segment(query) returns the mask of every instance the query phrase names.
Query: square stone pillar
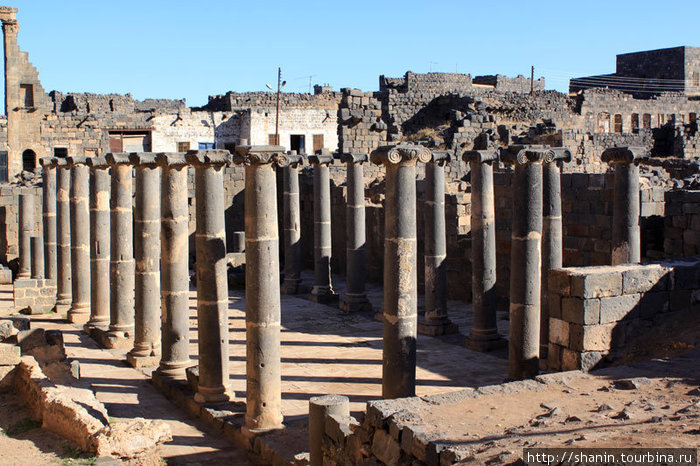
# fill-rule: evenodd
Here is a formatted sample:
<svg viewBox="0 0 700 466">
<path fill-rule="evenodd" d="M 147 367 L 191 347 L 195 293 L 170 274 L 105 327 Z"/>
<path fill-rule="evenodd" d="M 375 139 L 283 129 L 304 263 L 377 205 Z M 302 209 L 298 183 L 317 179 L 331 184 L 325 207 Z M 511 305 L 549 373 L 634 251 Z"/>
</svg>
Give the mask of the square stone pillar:
<svg viewBox="0 0 700 466">
<path fill-rule="evenodd" d="M 422 146 L 409 144 L 401 144 L 378 147 L 371 155 L 371 161 L 376 164 L 383 164 L 386 169 L 385 227 L 383 321 L 383 353 L 382 398 L 400 398 L 415 396 L 416 368 L 417 309 L 417 243 L 416 220 L 416 163 L 428 163 L 431 159 L 431 152 Z"/>
</svg>

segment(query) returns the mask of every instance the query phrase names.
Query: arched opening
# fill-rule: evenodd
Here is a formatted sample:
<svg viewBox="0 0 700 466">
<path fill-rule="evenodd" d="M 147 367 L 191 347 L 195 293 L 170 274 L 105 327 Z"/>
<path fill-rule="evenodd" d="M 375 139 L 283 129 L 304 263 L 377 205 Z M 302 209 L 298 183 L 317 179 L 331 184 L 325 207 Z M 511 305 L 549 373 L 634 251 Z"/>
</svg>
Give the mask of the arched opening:
<svg viewBox="0 0 700 466">
<path fill-rule="evenodd" d="M 28 149 L 23 152 L 22 156 L 23 170 L 27 170 L 32 171 L 36 168 L 36 155 L 34 151 L 30 149 Z"/>
</svg>

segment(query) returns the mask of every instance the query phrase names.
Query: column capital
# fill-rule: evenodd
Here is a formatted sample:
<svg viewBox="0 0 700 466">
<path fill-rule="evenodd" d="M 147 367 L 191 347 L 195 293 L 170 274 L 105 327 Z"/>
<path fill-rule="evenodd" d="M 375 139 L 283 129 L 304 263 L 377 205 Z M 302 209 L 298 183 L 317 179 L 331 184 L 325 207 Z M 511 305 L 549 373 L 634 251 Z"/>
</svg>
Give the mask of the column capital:
<svg viewBox="0 0 700 466">
<path fill-rule="evenodd" d="M 116 153 L 106 153 L 105 157 L 108 164 L 113 165 L 130 164 L 129 153 L 123 152 Z"/>
<path fill-rule="evenodd" d="M 344 163 L 361 163 L 369 161 L 369 155 L 366 153 L 336 153 L 334 156 Z"/>
<path fill-rule="evenodd" d="M 87 163 L 87 165 L 93 168 L 108 168 L 110 165 L 105 156 L 99 156 L 97 157 L 92 157 L 88 158 Z"/>
<path fill-rule="evenodd" d="M 544 163 L 555 163 L 559 161 L 566 162 L 570 162 L 572 159 L 572 155 L 569 149 L 562 147 L 555 147 L 548 150 L 545 156 Z"/>
<path fill-rule="evenodd" d="M 644 147 L 634 147 L 630 146 L 628 147 L 616 147 L 605 149 L 601 156 L 602 161 L 612 165 L 613 164 L 618 163 L 627 164 L 638 163 L 640 159 L 649 157 L 647 151 Z"/>
<path fill-rule="evenodd" d="M 462 156 L 463 161 L 469 162 L 474 161 L 478 163 L 487 163 L 494 162 L 499 160 L 499 153 L 497 149 L 488 149 L 486 150 L 475 150 L 465 151 Z"/>
<path fill-rule="evenodd" d="M 432 156 L 430 163 L 434 163 L 439 165 L 443 165 L 449 162 L 451 159 L 450 151 L 444 150 L 431 150 Z"/>
<path fill-rule="evenodd" d="M 549 150 L 549 146 L 543 145 L 512 145 L 506 149 L 502 149 L 500 153 L 500 160 L 505 163 L 513 165 L 524 165 L 530 163 L 543 163 Z"/>
<path fill-rule="evenodd" d="M 329 150 L 325 149 L 321 149 L 314 154 L 308 156 L 308 159 L 311 164 L 318 165 L 322 165 L 324 164 L 329 165 L 333 164 L 334 158 L 333 154 Z"/>
<path fill-rule="evenodd" d="M 55 166 L 60 168 L 63 167 L 67 167 L 68 165 L 68 161 L 64 158 L 59 157 L 55 157 L 54 160 Z"/>
<path fill-rule="evenodd" d="M 413 144 L 398 144 L 394 145 L 380 146 L 371 153 L 370 158 L 372 162 L 377 165 L 396 165 L 407 164 L 414 165 L 418 162 L 427 163 L 432 160 L 432 154 L 430 150 L 424 146 Z"/>
<path fill-rule="evenodd" d="M 285 157 L 288 162 L 286 166 L 289 166 L 293 168 L 296 168 L 303 165 L 304 161 L 304 156 L 297 154 L 297 151 L 287 151 Z"/>
<path fill-rule="evenodd" d="M 5 19 L 7 20 L 2 20 L 2 24 L 3 32 L 7 34 L 7 33 L 11 33 L 16 34 L 19 32 L 19 27 L 18 23 L 16 19 Z"/>
<path fill-rule="evenodd" d="M 55 157 L 43 157 L 39 159 L 39 161 L 40 165 L 44 168 L 53 168 L 57 166 L 57 158 Z"/>
<path fill-rule="evenodd" d="M 236 164 L 249 166 L 250 165 L 276 164 L 280 166 L 287 166 L 290 162 L 290 156 L 286 154 L 283 146 L 275 145 L 259 145 L 255 146 L 247 145 L 235 146 L 235 154 L 232 161 Z"/>
<path fill-rule="evenodd" d="M 69 165 L 73 166 L 78 165 L 86 165 L 87 163 L 87 157 L 83 156 L 71 156 L 66 158 L 67 161 Z"/>
<path fill-rule="evenodd" d="M 218 150 L 191 150 L 186 153 L 185 158 L 188 163 L 195 166 L 221 166 L 230 164 L 232 160 L 231 153 L 227 150 Z"/>
<path fill-rule="evenodd" d="M 152 152 L 137 152 L 135 153 L 130 153 L 129 158 L 130 162 L 135 166 L 151 168 L 156 166 L 156 154 Z"/>
<path fill-rule="evenodd" d="M 155 159 L 156 163 L 160 166 L 175 167 L 179 167 L 187 165 L 187 161 L 184 152 L 162 152 L 155 155 Z"/>
</svg>

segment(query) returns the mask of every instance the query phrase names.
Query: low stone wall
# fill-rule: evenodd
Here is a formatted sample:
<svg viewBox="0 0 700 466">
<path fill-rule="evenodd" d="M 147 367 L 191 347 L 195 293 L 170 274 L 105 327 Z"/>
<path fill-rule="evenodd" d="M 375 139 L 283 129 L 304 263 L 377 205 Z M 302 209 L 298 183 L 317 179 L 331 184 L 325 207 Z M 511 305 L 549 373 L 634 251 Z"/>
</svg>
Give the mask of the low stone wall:
<svg viewBox="0 0 700 466">
<path fill-rule="evenodd" d="M 41 187 L 21 187 L 8 185 L 0 186 L 0 264 L 7 264 L 12 260 L 18 257 L 18 224 L 19 194 L 30 193 L 35 194 L 34 206 L 35 212 L 35 225 L 34 230 L 38 236 L 42 230 L 42 194 Z"/>
<path fill-rule="evenodd" d="M 688 312 L 697 312 L 700 301 L 700 258 L 643 265 L 622 265 L 618 266 L 565 268 L 551 271 L 549 276 L 550 306 L 548 367 L 552 370 L 590 370 L 602 361 L 613 362 L 618 358 L 623 347 L 639 343 L 644 331 L 665 322 L 669 322 Z"/>
<path fill-rule="evenodd" d="M 53 308 L 56 303 L 56 280 L 50 279 L 33 279 L 16 279 L 13 284 L 13 296 L 15 309 L 21 311 L 30 308 L 26 313 L 31 314 L 39 314 L 48 312 Z"/>
<path fill-rule="evenodd" d="M 665 192 L 666 212 L 664 223 L 664 254 L 669 258 L 695 256 L 700 255 L 700 191 L 682 190 Z"/>
</svg>

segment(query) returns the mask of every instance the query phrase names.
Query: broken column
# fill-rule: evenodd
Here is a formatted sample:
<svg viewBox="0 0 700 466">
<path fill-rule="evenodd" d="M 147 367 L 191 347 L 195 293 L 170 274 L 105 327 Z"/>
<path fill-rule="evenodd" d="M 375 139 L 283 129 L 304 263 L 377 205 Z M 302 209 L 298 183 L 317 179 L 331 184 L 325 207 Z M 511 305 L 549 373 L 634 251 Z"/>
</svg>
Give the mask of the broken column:
<svg viewBox="0 0 700 466">
<path fill-rule="evenodd" d="M 308 420 L 310 463 L 311 466 L 324 466 L 324 460 L 323 448 L 326 418 L 331 415 L 340 416 L 347 419 L 350 415 L 349 397 L 338 395 L 324 395 L 310 398 L 309 403 L 309 422 Z"/>
<path fill-rule="evenodd" d="M 282 167 L 283 179 L 283 222 L 284 234 L 283 238 L 284 244 L 284 281 L 280 291 L 285 294 L 295 294 L 299 292 L 299 286 L 301 282 L 302 261 L 301 238 L 300 198 L 299 181 L 299 168 L 303 163 L 303 157 L 292 151 L 287 154 L 288 165 Z"/>
<path fill-rule="evenodd" d="M 245 165 L 246 309 L 246 426 L 252 430 L 267 430 L 281 427 L 283 419 L 281 411 L 281 314 L 279 277 L 277 205 L 275 165 L 285 166 L 289 162 L 282 146 L 237 146 L 236 150 L 235 163 Z"/>
<path fill-rule="evenodd" d="M 160 271 L 160 231 L 161 215 L 160 210 L 161 178 L 161 169 L 156 164 L 155 153 L 132 153 L 129 158 L 135 169 L 134 243 L 135 275 L 135 312 L 134 345 L 132 349 L 127 355 L 127 360 L 133 367 L 154 366 L 159 362 L 161 342 Z"/>
<path fill-rule="evenodd" d="M 34 195 L 29 192 L 26 192 L 19 195 L 19 210 L 18 214 L 19 222 L 19 239 L 18 237 L 19 269 L 17 278 L 21 279 L 26 278 L 30 278 L 31 274 L 31 237 L 34 232 Z"/>
<path fill-rule="evenodd" d="M 449 160 L 449 153 L 445 151 L 432 151 L 432 156 L 430 162 L 426 164 L 425 171 L 424 232 L 425 236 L 424 255 L 424 283 L 425 313 L 418 326 L 418 332 L 425 335 L 440 335 L 456 333 L 459 328 L 449 320 L 447 312 L 446 240 L 445 215 L 445 179 L 444 166 Z"/>
<path fill-rule="evenodd" d="M 610 165 L 614 171 L 614 190 L 613 213 L 612 242 L 612 265 L 631 263 L 639 263 L 641 259 L 639 218 L 640 214 L 639 183 L 639 170 L 638 166 L 639 160 L 645 156 L 646 150 L 642 147 L 616 147 L 607 149 L 602 154 L 602 160 Z"/>
<path fill-rule="evenodd" d="M 39 236 L 33 236 L 30 238 L 31 260 L 31 278 L 40 280 L 44 278 L 44 261 L 43 238 Z"/>
<path fill-rule="evenodd" d="M 69 197 L 71 174 L 65 158 L 56 158 L 57 172 L 56 216 L 57 220 L 57 293 L 56 312 L 60 312 L 67 311 L 71 303 L 71 248 L 70 213 Z"/>
<path fill-rule="evenodd" d="M 472 301 L 472 330 L 465 342 L 466 348 L 483 352 L 506 346 L 506 341 L 499 334 L 497 326 L 496 265 L 496 245 L 493 165 L 498 159 L 498 150 L 477 150 L 464 152 L 463 159 L 470 163 L 471 194 L 471 219 Z"/>
<path fill-rule="evenodd" d="M 184 377 L 186 368 L 192 365 L 189 349 L 189 279 L 188 256 L 189 258 L 187 163 L 183 153 L 157 154 L 156 161 L 162 168 L 161 199 L 161 285 L 162 327 L 161 331 L 162 353 L 158 373 L 168 376 Z"/>
<path fill-rule="evenodd" d="M 91 237 L 90 246 L 90 319 L 86 325 L 87 330 L 94 328 L 106 329 L 110 319 L 110 182 L 109 165 L 105 157 L 90 157 L 87 161 L 90 171 L 90 233 Z"/>
<path fill-rule="evenodd" d="M 228 322 L 228 291 L 225 234 L 223 173 L 225 166 L 231 162 L 231 153 L 226 150 L 195 150 L 187 152 L 186 161 L 195 167 L 196 223 L 195 243 L 196 247 L 196 267 L 199 365 L 198 389 L 194 399 L 201 403 L 227 401 L 232 394 L 228 392 L 229 375 Z"/>
<path fill-rule="evenodd" d="M 41 158 L 43 187 L 42 191 L 43 199 L 43 221 L 44 255 L 45 271 L 44 275 L 46 279 L 54 280 L 57 278 L 56 221 L 56 163 L 54 158 Z"/>
<path fill-rule="evenodd" d="M 340 160 L 346 164 L 347 176 L 346 236 L 346 290 L 339 307 L 346 312 L 367 311 L 373 311 L 372 307 L 366 295 L 365 282 L 367 276 L 366 251 L 364 173 L 363 164 L 369 160 L 368 153 L 346 153 L 340 155 Z"/>
<path fill-rule="evenodd" d="M 329 165 L 333 163 L 333 157 L 328 151 L 324 150 L 308 157 L 309 162 L 313 165 L 314 192 L 314 200 L 313 204 L 314 216 L 314 285 L 311 292 L 311 301 L 327 304 L 337 301 L 338 297 L 332 288 L 331 273 L 331 257 L 332 253 L 331 232 L 331 201 Z"/>
<path fill-rule="evenodd" d="M 68 162 L 71 168 L 70 207 L 71 255 L 72 302 L 68 314 L 68 320 L 73 323 L 85 324 L 89 319 L 90 315 L 90 257 L 89 248 L 90 240 L 89 217 L 89 171 L 85 157 L 68 157 Z"/>
<path fill-rule="evenodd" d="M 133 251 L 132 169 L 127 153 L 107 153 L 106 158 L 111 167 L 110 229 L 111 233 L 110 256 L 110 322 L 105 345 L 114 348 L 130 348 L 134 332 L 134 297 L 135 275 Z"/>
<path fill-rule="evenodd" d="M 509 376 L 513 379 L 521 379 L 533 377 L 539 370 L 541 260 L 542 208 L 542 163 L 547 151 L 541 146 L 512 146 L 503 153 L 503 161 L 515 165 L 513 184 L 513 217 L 510 277 L 510 324 L 509 347 Z"/>
<path fill-rule="evenodd" d="M 541 305 L 540 328 L 540 359 L 545 362 L 548 354 L 549 338 L 549 303 L 548 280 L 549 271 L 563 267 L 563 247 L 561 189 L 561 163 L 571 161 L 571 152 L 564 148 L 553 148 L 548 150 L 545 156 L 543 167 L 543 216 L 542 249 Z"/>
<path fill-rule="evenodd" d="M 383 333 L 383 360 L 382 393 L 383 398 L 395 398 L 415 396 L 417 319 L 417 269 L 416 196 L 416 162 L 427 163 L 432 157 L 429 150 L 421 146 L 409 144 L 401 144 L 378 147 L 371 155 L 372 163 L 383 164 L 386 169 L 385 236 L 384 264 Z"/>
</svg>

